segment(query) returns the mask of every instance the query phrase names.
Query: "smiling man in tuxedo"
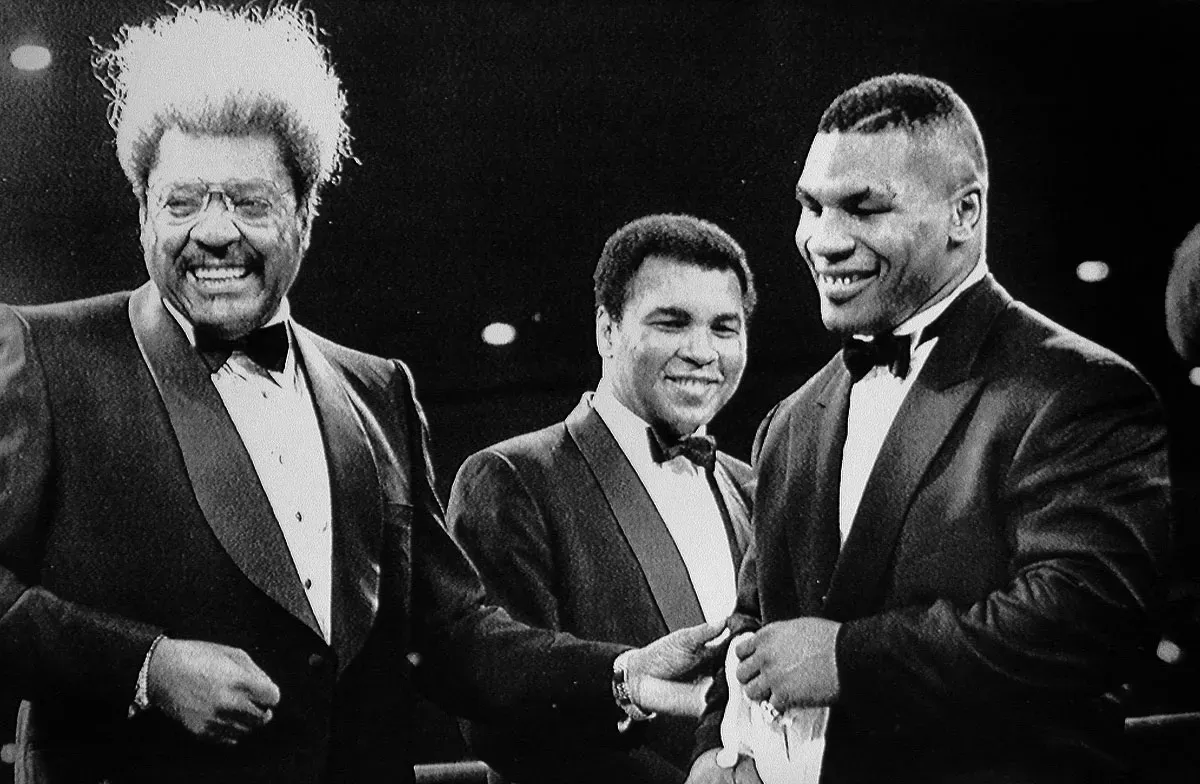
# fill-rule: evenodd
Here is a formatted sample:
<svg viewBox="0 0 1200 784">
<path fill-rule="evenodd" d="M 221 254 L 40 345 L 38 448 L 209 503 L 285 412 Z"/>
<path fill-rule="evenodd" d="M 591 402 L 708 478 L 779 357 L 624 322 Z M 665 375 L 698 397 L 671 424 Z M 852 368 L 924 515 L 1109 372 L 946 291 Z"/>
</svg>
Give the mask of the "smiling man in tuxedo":
<svg viewBox="0 0 1200 784">
<path fill-rule="evenodd" d="M 518 624 L 501 609 L 484 604 L 478 576 L 447 535 L 430 473 L 424 421 L 405 365 L 338 346 L 294 321 L 287 297 L 308 246 L 319 195 L 348 153 L 346 101 L 310 14 L 274 3 L 268 10 L 181 7 L 144 25 L 126 27 L 98 62 L 112 93 L 118 157 L 138 201 L 148 282 L 135 291 L 36 307 L 0 307 L 0 665 L 9 684 L 29 705 L 19 765 L 27 782 L 202 782 L 318 784 L 412 781 L 409 712 L 418 687 L 449 711 L 493 718 L 519 712 L 594 715 L 597 734 L 617 736 L 620 718 L 656 710 L 688 710 L 697 702 L 692 688 L 660 678 L 690 673 L 703 659 L 703 643 L 719 629 L 692 627 L 641 649 L 582 640 Z M 412 652 L 427 662 L 413 670 Z"/>
<path fill-rule="evenodd" d="M 749 319 L 756 301 L 753 280 L 743 250 L 724 230 L 688 215 L 650 215 L 623 226 L 607 240 L 595 272 L 595 331 L 603 371 L 595 394 L 588 393 L 562 423 L 497 444 L 470 457 L 458 471 L 447 512 L 451 532 L 481 570 L 489 594 L 521 621 L 586 637 L 636 645 L 701 621 L 722 622 L 734 607 L 736 570 L 748 543 L 749 466 L 716 449 L 705 427 L 736 392 L 745 366 Z M 476 722 L 468 731 L 474 750 L 501 772 L 520 782 L 682 782 L 691 750 L 694 721 L 661 718 L 632 727 L 620 747 L 591 744 L 547 726 L 515 727 Z"/>
<path fill-rule="evenodd" d="M 795 191 L 801 210 L 794 240 L 816 284 L 824 325 L 848 341 L 844 350 L 765 418 L 755 443 L 754 547 L 742 572 L 738 609 L 763 626 L 735 648 L 737 686 L 769 715 L 799 708 L 830 709 L 821 782 L 1093 782 L 1119 779 L 1122 716 L 1104 693 L 1128 679 L 1135 662 L 1154 648 L 1153 617 L 1168 549 L 1168 482 L 1164 417 L 1154 392 L 1129 363 L 1017 302 L 992 277 L 984 254 L 989 165 L 971 110 L 948 85 L 925 76 L 893 75 L 867 81 L 841 94 L 823 114 Z M 715 688 L 690 781 L 755 781 L 752 761 L 718 753 L 718 726 L 727 696 Z"/>
</svg>

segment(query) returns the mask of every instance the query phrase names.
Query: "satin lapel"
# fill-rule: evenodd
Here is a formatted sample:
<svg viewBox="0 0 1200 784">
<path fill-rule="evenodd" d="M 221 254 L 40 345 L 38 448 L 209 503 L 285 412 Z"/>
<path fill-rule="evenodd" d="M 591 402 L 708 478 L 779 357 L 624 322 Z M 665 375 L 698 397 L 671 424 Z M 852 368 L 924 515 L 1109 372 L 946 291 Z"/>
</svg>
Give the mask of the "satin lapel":
<svg viewBox="0 0 1200 784">
<path fill-rule="evenodd" d="M 295 327 L 294 334 L 308 379 L 325 447 L 330 477 L 333 530 L 332 595 L 332 638 L 342 668 L 348 665 L 362 647 L 372 627 L 378 607 L 383 513 L 376 467 L 358 406 L 366 408 L 362 400 L 352 396 L 342 376 L 317 348 L 310 333 L 302 327 Z"/>
<path fill-rule="evenodd" d="M 607 500 L 612 513 L 641 567 L 665 623 L 670 631 L 704 622 L 703 613 L 686 567 L 672 537 L 640 479 L 599 415 L 593 411 L 585 398 L 566 420 L 567 429 L 589 465 Z"/>
<path fill-rule="evenodd" d="M 811 477 L 811 492 L 804 508 L 796 511 L 808 522 L 801 537 L 795 526 L 789 530 L 791 547 L 795 557 L 798 593 L 805 606 L 802 611 L 806 614 L 818 614 L 830 588 L 832 574 L 838 561 L 840 544 L 839 515 L 839 496 L 840 476 L 851 385 L 850 378 L 839 359 L 829 371 L 831 375 L 815 402 L 814 410 L 809 414 L 812 430 L 807 437 L 815 446 L 801 452 L 814 460 L 812 465 L 799 467 L 802 476 Z"/>
<path fill-rule="evenodd" d="M 129 316 L 137 343 L 160 393 L 179 444 L 190 481 L 198 503 L 213 533 L 240 570 L 262 591 L 320 635 L 320 629 L 301 584 L 285 540 L 249 456 L 200 357 L 192 349 L 182 331 L 161 303 L 157 290 L 147 283 L 132 294 L 129 304 Z"/>
<path fill-rule="evenodd" d="M 877 595 L 905 517 L 922 479 L 955 423 L 983 385 L 983 378 L 970 375 L 977 356 L 994 319 L 1011 299 L 989 276 L 956 300 L 944 316 L 942 335 L 899 409 L 874 465 L 831 584 L 826 610 L 828 618 L 851 619 L 877 606 Z"/>
</svg>

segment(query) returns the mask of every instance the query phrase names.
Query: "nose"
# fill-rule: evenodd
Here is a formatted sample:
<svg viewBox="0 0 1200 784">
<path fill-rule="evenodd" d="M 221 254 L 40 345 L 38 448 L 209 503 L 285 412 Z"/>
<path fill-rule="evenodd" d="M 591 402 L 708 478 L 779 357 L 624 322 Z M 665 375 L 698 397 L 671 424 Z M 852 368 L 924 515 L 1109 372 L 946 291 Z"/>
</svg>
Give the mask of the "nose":
<svg viewBox="0 0 1200 784">
<path fill-rule="evenodd" d="M 855 241 L 842 224 L 838 209 L 825 209 L 820 216 L 809 214 L 803 215 L 797 227 L 796 243 L 801 253 L 807 257 L 819 257 L 827 261 L 834 262 L 847 258 L 854 253 Z"/>
<path fill-rule="evenodd" d="M 712 335 L 707 328 L 696 328 L 689 331 L 679 353 L 681 357 L 697 365 L 706 365 L 716 361 L 719 357 Z"/>
<path fill-rule="evenodd" d="M 232 213 L 226 209 L 224 205 L 210 204 L 202 213 L 190 232 L 191 238 L 198 243 L 208 247 L 217 248 L 224 247 L 235 242 L 241 237 L 241 233 L 232 220 Z"/>
</svg>

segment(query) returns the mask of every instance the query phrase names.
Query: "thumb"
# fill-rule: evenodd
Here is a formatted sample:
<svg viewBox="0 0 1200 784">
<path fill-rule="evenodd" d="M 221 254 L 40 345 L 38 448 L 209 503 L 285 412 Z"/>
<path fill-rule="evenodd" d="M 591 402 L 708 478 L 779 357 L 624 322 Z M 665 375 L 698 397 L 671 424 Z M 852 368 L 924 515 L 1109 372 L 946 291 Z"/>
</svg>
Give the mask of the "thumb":
<svg viewBox="0 0 1200 784">
<path fill-rule="evenodd" d="M 703 623 L 694 626 L 680 629 L 669 635 L 670 642 L 682 650 L 690 652 L 698 652 L 711 642 L 715 643 L 725 630 L 724 623 Z"/>
</svg>

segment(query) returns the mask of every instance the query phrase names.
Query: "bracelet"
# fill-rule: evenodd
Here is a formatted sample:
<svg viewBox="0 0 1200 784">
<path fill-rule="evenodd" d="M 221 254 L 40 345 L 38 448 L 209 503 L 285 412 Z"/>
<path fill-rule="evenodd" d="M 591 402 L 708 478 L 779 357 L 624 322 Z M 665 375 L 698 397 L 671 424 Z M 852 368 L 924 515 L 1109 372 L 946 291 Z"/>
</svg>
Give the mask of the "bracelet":
<svg viewBox="0 0 1200 784">
<path fill-rule="evenodd" d="M 654 718 L 657 714 L 652 712 L 648 713 L 641 708 L 633 701 L 628 683 L 627 668 L 627 661 L 634 650 L 628 650 L 617 656 L 613 663 L 612 684 L 612 694 L 617 705 L 626 715 L 617 723 L 618 732 L 626 732 L 634 722 L 646 721 Z"/>
</svg>

